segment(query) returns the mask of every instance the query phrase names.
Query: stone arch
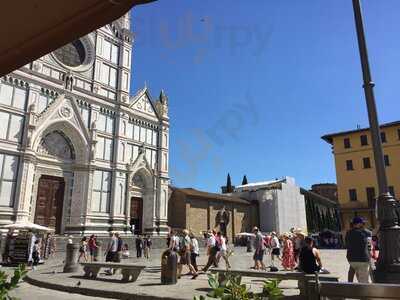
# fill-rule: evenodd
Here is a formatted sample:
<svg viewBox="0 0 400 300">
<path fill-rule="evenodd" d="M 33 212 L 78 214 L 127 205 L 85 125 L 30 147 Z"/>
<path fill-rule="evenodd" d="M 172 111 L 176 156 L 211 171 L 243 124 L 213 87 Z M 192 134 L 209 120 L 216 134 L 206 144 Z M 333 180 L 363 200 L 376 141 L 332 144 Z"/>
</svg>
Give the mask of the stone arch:
<svg viewBox="0 0 400 300">
<path fill-rule="evenodd" d="M 130 217 L 131 202 L 133 197 L 142 197 L 142 214 L 141 227 L 143 232 L 151 233 L 150 230 L 153 230 L 153 221 L 155 216 L 154 213 L 156 195 L 154 187 L 154 179 L 153 174 L 149 168 L 147 162 L 146 164 L 144 156 L 140 167 L 134 169 L 129 173 L 128 180 L 128 193 L 127 206 L 129 210 L 129 215 Z"/>
<path fill-rule="evenodd" d="M 62 131 L 55 130 L 43 136 L 39 144 L 37 152 L 41 154 L 48 155 L 59 159 L 66 160 L 75 160 L 75 150 L 70 140 Z"/>
<path fill-rule="evenodd" d="M 32 147 L 36 153 L 38 152 L 42 139 L 49 134 L 56 131 L 61 132 L 68 140 L 72 145 L 74 150 L 75 160 L 76 163 L 87 163 L 89 160 L 89 155 L 90 151 L 89 144 L 84 134 L 77 128 L 72 124 L 66 120 L 55 120 L 55 121 L 47 123 L 45 127 L 38 131 L 34 140 Z"/>
</svg>

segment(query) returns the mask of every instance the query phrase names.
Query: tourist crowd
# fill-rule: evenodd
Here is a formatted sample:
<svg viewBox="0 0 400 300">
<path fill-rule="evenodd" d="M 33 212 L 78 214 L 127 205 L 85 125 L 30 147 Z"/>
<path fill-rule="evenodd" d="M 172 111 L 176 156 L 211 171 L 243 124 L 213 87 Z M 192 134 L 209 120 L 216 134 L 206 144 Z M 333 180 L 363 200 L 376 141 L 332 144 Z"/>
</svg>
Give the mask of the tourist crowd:
<svg viewBox="0 0 400 300">
<path fill-rule="evenodd" d="M 270 256 L 270 271 L 278 271 L 276 264 L 277 259 L 280 262 L 283 269 L 289 271 L 297 270 L 312 274 L 316 272 L 326 273 L 330 272 L 323 268 L 320 252 L 317 248 L 314 239 L 308 236 L 300 229 L 293 229 L 289 232 L 278 235 L 274 232 L 264 235 L 255 226 L 253 230 L 254 238 L 254 264 L 253 268 L 259 270 L 268 270 L 264 263 L 264 255 Z M 360 217 L 355 217 L 352 222 L 350 230 L 346 234 L 345 241 L 347 252 L 346 256 L 349 263 L 348 281 L 353 282 L 355 276 L 360 283 L 367 283 L 370 281 L 374 282 L 373 271 L 379 254 L 378 241 L 377 237 L 373 237 L 370 231 L 365 228 L 365 221 Z"/>
<path fill-rule="evenodd" d="M 296 270 L 311 274 L 316 272 L 329 273 L 323 266 L 320 253 L 316 246 L 314 239 L 306 234 L 299 228 L 293 228 L 288 232 L 280 234 L 273 232 L 264 235 L 258 228 L 254 226 L 252 234 L 247 234 L 248 241 L 253 244 L 254 252 L 253 256 L 254 264 L 252 268 L 260 270 L 278 271 L 280 267 L 287 272 Z M 228 239 L 226 235 L 215 230 L 209 230 L 204 233 L 207 261 L 204 267 L 200 269 L 197 263 L 197 259 L 200 254 L 200 247 L 199 242 L 194 233 L 185 229 L 179 232 L 172 230 L 167 237 L 167 248 L 177 254 L 177 269 L 178 279 L 182 274 L 183 267 L 186 266 L 193 279 L 197 278 L 200 272 L 207 272 L 210 267 L 217 267 L 222 259 L 225 263 L 226 270 L 232 267 L 229 258 L 234 251 L 228 247 Z M 376 238 L 372 238 L 371 232 L 366 229 L 364 219 L 355 216 L 351 224 L 351 229 L 346 233 L 345 241 L 347 252 L 347 259 L 349 263 L 348 281 L 353 282 L 355 276 L 359 282 L 366 283 L 373 280 L 372 271 L 379 254 Z M 102 248 L 97 236 L 81 237 L 78 262 L 91 262 L 99 260 L 99 255 L 104 254 L 106 262 L 121 262 L 121 259 L 130 257 L 128 245 L 117 232 L 111 232 L 106 248 Z M 31 254 L 30 259 L 35 267 L 41 259 L 46 258 L 53 254 L 55 249 L 55 243 L 52 235 L 48 234 L 45 239 L 32 239 Z M 149 235 L 137 235 L 135 239 L 136 257 L 150 259 L 152 241 Z M 264 257 L 268 257 L 269 265 L 264 262 Z M 3 254 L 3 261 L 7 261 L 7 257 Z M 68 243 L 72 243 L 71 236 Z"/>
</svg>

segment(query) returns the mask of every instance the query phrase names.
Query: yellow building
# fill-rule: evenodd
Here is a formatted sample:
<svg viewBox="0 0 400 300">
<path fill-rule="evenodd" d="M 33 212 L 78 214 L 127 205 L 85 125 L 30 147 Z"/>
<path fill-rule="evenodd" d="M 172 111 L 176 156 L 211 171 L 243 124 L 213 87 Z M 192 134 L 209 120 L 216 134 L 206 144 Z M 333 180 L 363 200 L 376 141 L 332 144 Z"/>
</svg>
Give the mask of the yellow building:
<svg viewBox="0 0 400 300">
<path fill-rule="evenodd" d="M 341 218 L 343 229 L 348 229 L 351 219 L 355 216 L 361 216 L 367 221 L 367 225 L 372 228 L 376 228 L 377 224 L 375 213 L 375 200 L 378 195 L 378 189 L 376 176 L 374 159 L 372 149 L 372 143 L 369 128 L 360 128 L 355 130 L 347 131 L 324 135 L 322 139 L 332 145 L 335 162 L 338 191 L 338 198 L 340 206 Z M 388 180 L 389 189 L 392 195 L 397 198 L 400 194 L 400 121 L 381 124 L 381 137 L 385 158 L 386 172 Z"/>
</svg>

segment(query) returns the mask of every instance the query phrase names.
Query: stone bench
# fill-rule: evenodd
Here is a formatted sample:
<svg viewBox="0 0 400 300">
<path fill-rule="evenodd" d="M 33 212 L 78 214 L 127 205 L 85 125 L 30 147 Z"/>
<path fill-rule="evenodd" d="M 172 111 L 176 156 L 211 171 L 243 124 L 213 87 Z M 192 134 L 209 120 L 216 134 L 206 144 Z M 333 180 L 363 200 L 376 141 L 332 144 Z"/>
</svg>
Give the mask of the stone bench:
<svg viewBox="0 0 400 300">
<path fill-rule="evenodd" d="M 296 280 L 298 283 L 298 288 L 300 291 L 300 296 L 308 300 L 308 290 L 309 286 L 308 282 L 314 280 L 316 276 L 313 274 L 307 274 L 302 272 L 294 271 L 286 271 L 270 272 L 258 270 L 239 270 L 229 269 L 229 270 L 217 268 L 213 268 L 209 270 L 212 273 L 216 273 L 221 274 L 224 278 L 225 273 L 229 273 L 233 275 L 239 275 L 243 277 L 254 277 L 270 279 L 289 280 Z M 319 274 L 319 280 L 322 281 L 338 282 L 340 277 L 329 274 Z"/>
<path fill-rule="evenodd" d="M 319 282 L 317 286 L 315 281 L 308 281 L 309 298 L 310 300 L 329 299 L 376 299 L 400 299 L 400 285 L 392 284 L 368 284 L 364 283 L 332 282 Z"/>
<path fill-rule="evenodd" d="M 141 272 L 146 266 L 142 265 L 122 263 L 104 262 L 86 262 L 84 263 L 80 263 L 83 267 L 84 272 L 84 276 L 88 278 L 96 279 L 99 272 L 101 268 L 111 268 L 115 270 L 121 269 L 122 279 L 123 282 L 127 282 L 131 281 L 132 282 L 136 281 Z"/>
</svg>

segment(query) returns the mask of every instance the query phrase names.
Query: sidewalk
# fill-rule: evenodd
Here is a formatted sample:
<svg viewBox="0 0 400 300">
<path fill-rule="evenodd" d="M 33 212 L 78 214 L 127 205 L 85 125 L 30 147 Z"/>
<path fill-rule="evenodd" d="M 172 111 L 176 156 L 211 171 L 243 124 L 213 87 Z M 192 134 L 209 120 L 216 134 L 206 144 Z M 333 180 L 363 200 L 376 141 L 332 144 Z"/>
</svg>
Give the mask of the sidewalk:
<svg viewBox="0 0 400 300">
<path fill-rule="evenodd" d="M 149 260 L 132 258 L 123 261 L 131 263 L 140 263 L 148 266 L 140 275 L 138 281 L 131 283 L 122 283 L 120 274 L 109 276 L 101 271 L 97 280 L 87 279 L 83 277 L 83 269 L 76 273 L 62 273 L 63 266 L 60 259 L 56 259 L 35 271 L 29 272 L 26 281 L 40 287 L 81 294 L 106 298 L 127 299 L 139 299 L 192 300 L 195 295 L 206 295 L 209 290 L 206 274 L 202 274 L 195 280 L 191 280 L 191 276 L 183 276 L 176 285 L 161 285 L 160 280 L 160 251 L 154 251 L 152 259 Z M 337 250 L 322 250 L 322 257 L 325 262 L 324 265 L 343 280 L 347 270 L 343 251 Z M 235 248 L 235 254 L 231 258 L 232 267 L 236 269 L 247 269 L 253 264 L 252 259 L 252 253 L 246 253 L 244 248 Z M 280 286 L 284 289 L 284 293 L 287 298 L 295 299 L 299 292 L 296 287 L 297 281 L 283 281 Z M 251 285 L 251 290 L 257 290 L 261 288 L 262 280 L 255 278 L 248 278 L 244 277 L 242 282 Z M 206 257 L 203 253 L 199 259 L 200 265 L 204 265 L 206 261 Z M 224 267 L 224 262 L 221 261 L 221 267 Z M 187 272 L 185 266 L 183 272 Z M 341 274 L 335 271 L 339 269 Z"/>
</svg>

